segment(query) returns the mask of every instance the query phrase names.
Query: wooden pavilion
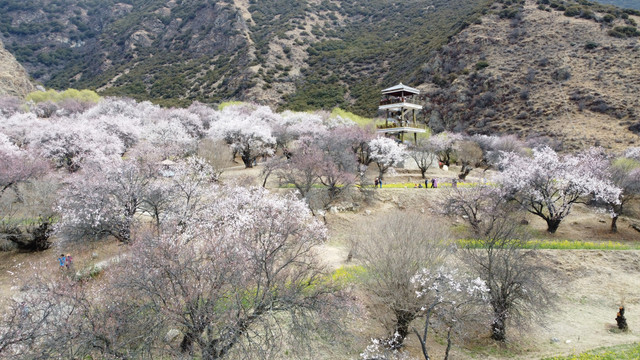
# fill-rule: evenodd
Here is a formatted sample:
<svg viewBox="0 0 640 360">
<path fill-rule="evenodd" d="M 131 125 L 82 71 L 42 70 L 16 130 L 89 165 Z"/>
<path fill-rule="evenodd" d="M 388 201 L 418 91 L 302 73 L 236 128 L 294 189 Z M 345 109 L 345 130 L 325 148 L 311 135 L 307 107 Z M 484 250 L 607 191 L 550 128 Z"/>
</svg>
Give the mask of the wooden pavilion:
<svg viewBox="0 0 640 360">
<path fill-rule="evenodd" d="M 417 142 L 417 133 L 425 133 L 427 128 L 416 123 L 416 113 L 422 109 L 422 106 L 418 104 L 415 98 L 420 92 L 419 90 L 400 83 L 398 85 L 382 90 L 382 99 L 380 102 L 379 110 L 385 111 L 385 125 L 377 125 L 377 132 L 385 134 L 394 134 L 402 141 L 404 141 L 404 133 L 413 133 L 414 137 L 414 142 Z"/>
</svg>

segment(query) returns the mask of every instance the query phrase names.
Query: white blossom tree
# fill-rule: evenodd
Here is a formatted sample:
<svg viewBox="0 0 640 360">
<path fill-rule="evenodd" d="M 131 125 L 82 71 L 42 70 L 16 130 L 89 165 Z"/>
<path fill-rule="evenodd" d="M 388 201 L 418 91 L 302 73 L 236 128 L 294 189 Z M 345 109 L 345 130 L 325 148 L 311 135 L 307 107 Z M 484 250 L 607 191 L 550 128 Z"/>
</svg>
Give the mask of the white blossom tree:
<svg viewBox="0 0 640 360">
<path fill-rule="evenodd" d="M 65 190 L 58 206 L 58 210 L 61 215 L 61 219 L 57 226 L 59 231 L 66 239 L 78 241 L 83 240 L 96 240 L 108 236 L 112 236 L 124 243 L 129 243 L 131 239 L 131 231 L 136 221 L 135 214 L 141 209 L 146 191 L 150 181 L 150 174 L 133 163 L 115 163 L 108 163 L 99 169 L 95 168 L 89 169 L 84 173 L 74 176 L 69 187 Z"/>
<path fill-rule="evenodd" d="M 433 164 L 435 155 L 434 154 L 426 141 L 422 140 L 415 145 L 408 149 L 408 155 L 413 159 L 420 170 L 422 177 L 424 180 L 426 172 Z"/>
<path fill-rule="evenodd" d="M 412 328 L 420 343 L 423 356 L 425 360 L 431 359 L 427 345 L 427 340 L 430 328 L 435 327 L 445 331 L 447 340 L 444 359 L 448 359 L 452 344 L 452 334 L 461 334 L 465 331 L 465 327 L 477 320 L 477 306 L 486 302 L 490 291 L 484 280 L 479 277 L 473 278 L 460 275 L 456 269 L 448 268 L 444 266 L 436 269 L 426 268 L 421 269 L 411 280 L 415 284 L 417 297 L 423 301 L 422 311 L 425 319 L 421 332 L 416 328 Z"/>
<path fill-rule="evenodd" d="M 625 152 L 624 157 L 632 159 L 638 161 L 640 161 L 640 147 L 630 147 L 632 148 L 628 148 Z"/>
<path fill-rule="evenodd" d="M 562 157 L 549 147 L 534 149 L 532 157 L 511 153 L 506 155 L 501 164 L 504 169 L 495 180 L 502 186 L 508 196 L 519 203 L 529 212 L 544 219 L 547 223 L 547 231 L 554 234 L 562 220 L 569 214 L 574 203 L 588 197 L 601 201 L 617 203 L 620 195 L 621 191 L 607 176 L 608 162 L 600 150 L 592 149 L 576 155 L 567 155 Z"/>
<path fill-rule="evenodd" d="M 273 155 L 275 153 L 276 139 L 272 134 L 271 126 L 269 122 L 273 120 L 274 114 L 269 113 L 264 107 L 260 107 L 252 112 L 250 108 L 242 107 L 230 107 L 222 112 L 219 120 L 211 125 L 210 136 L 215 139 L 224 139 L 226 143 L 230 145 L 234 153 L 240 155 L 244 164 L 248 168 L 253 167 L 255 161 L 260 157 Z"/>
<path fill-rule="evenodd" d="M 519 140 L 516 136 L 512 135 L 497 136 L 493 135 L 474 135 L 468 138 L 477 144 L 482 151 L 482 160 L 485 170 L 498 166 L 506 153 L 515 153 L 524 154 L 523 150 L 525 146 L 523 142 Z"/>
<path fill-rule="evenodd" d="M 301 346 L 321 331 L 335 331 L 344 306 L 343 298 L 319 260 L 315 250 L 326 240 L 327 229 L 312 216 L 304 203 L 291 195 L 281 197 L 262 189 L 216 186 L 206 206 L 200 207 L 177 230 L 135 238 L 125 255 L 110 264 L 99 281 L 78 281 L 58 274 L 30 283 L 22 300 L 7 307 L 7 314 L 0 319 L 0 357 L 21 359 L 78 358 L 145 358 L 159 356 L 175 358 L 194 357 L 205 359 L 240 358 L 263 359 L 282 354 L 284 346 L 292 357 L 308 358 L 311 347 Z"/>
<path fill-rule="evenodd" d="M 406 154 L 404 145 L 398 143 L 392 139 L 384 137 L 379 137 L 368 142 L 371 150 L 371 159 L 378 165 L 380 179 L 382 179 L 384 175 L 389 169 L 403 160 Z"/>
<path fill-rule="evenodd" d="M 0 197 L 8 189 L 20 183 L 43 174 L 47 171 L 47 167 L 44 162 L 25 151 L 20 149 L 10 141 L 8 137 L 0 132 L 0 157 L 2 166 L 0 166 Z"/>
<path fill-rule="evenodd" d="M 356 255 L 361 259 L 366 271 L 365 284 L 369 296 L 379 309 L 373 316 L 385 327 L 386 335 L 379 341 L 394 349 L 400 349 L 411 330 L 412 322 L 423 315 L 424 300 L 416 297 L 416 289 L 412 279 L 422 268 L 437 269 L 444 265 L 451 249 L 447 241 L 449 237 L 448 230 L 432 219 L 426 219 L 418 214 L 398 212 L 388 214 L 382 219 L 362 224 L 362 228 L 357 231 L 363 237 L 359 239 Z"/>
<path fill-rule="evenodd" d="M 455 157 L 456 151 L 455 145 L 458 141 L 462 141 L 464 138 L 464 136 L 457 133 L 443 132 L 436 135 L 431 136 L 428 140 L 428 144 L 431 149 L 438 157 L 439 162 L 445 165 L 449 166 Z"/>
<path fill-rule="evenodd" d="M 30 131 L 28 137 L 29 147 L 39 153 L 45 158 L 52 160 L 56 167 L 64 168 L 71 172 L 78 171 L 86 162 L 102 163 L 118 159 L 126 151 L 123 143 L 117 136 L 112 135 L 90 123 L 68 119 L 59 119 L 58 121 L 45 123 Z"/>
<path fill-rule="evenodd" d="M 308 317 L 332 304 L 332 295 L 315 255 L 315 250 L 326 238 L 326 229 L 313 218 L 304 203 L 290 196 L 284 197 L 273 195 L 262 189 L 228 188 L 220 186 L 215 193 L 215 198 L 186 221 L 182 232 L 138 241 L 133 247 L 131 255 L 119 264 L 114 287 L 129 294 L 131 299 L 119 306 L 126 308 L 144 308 L 147 313 L 160 319 L 162 323 L 157 329 L 150 329 L 158 343 L 170 328 L 178 329 L 182 335 L 179 350 L 184 353 L 195 353 L 204 359 L 235 358 L 239 353 L 248 352 L 265 355 L 275 351 L 285 336 L 283 329 L 291 325 L 295 330 L 287 334 L 300 340 L 304 340 Z M 313 317 L 314 321 L 322 322 L 321 317 Z M 293 316 L 297 321 L 285 320 Z"/>
<path fill-rule="evenodd" d="M 175 174 L 171 179 L 174 189 L 172 198 L 173 202 L 173 208 L 176 212 L 177 220 L 182 223 L 187 219 L 203 205 L 202 202 L 207 194 L 212 190 L 212 185 L 218 182 L 218 173 L 205 159 L 195 156 L 186 159 L 177 166 Z"/>
<path fill-rule="evenodd" d="M 613 160 L 609 169 L 611 181 L 621 189 L 620 195 L 617 201 L 610 201 L 614 198 L 610 198 L 606 205 L 611 214 L 611 232 L 617 232 L 617 221 L 620 215 L 624 213 L 626 209 L 625 205 L 640 196 L 640 151 L 635 159 L 633 156 L 633 151 L 627 152 L 628 157 L 624 157 Z"/>
</svg>

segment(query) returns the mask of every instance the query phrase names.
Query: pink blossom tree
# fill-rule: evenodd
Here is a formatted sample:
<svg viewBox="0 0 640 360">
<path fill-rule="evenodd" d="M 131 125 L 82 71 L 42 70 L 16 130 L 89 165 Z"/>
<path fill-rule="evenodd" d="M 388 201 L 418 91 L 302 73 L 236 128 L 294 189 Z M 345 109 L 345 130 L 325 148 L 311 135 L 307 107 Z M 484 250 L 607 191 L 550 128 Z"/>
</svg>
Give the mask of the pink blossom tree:
<svg viewBox="0 0 640 360">
<path fill-rule="evenodd" d="M 47 168 L 46 163 L 34 157 L 26 151 L 20 149 L 12 143 L 6 135 L 0 132 L 0 157 L 2 166 L 0 166 L 0 197 L 8 189 L 20 183 L 41 175 L 46 172 Z"/>
<path fill-rule="evenodd" d="M 554 234 L 562 220 L 569 214 L 574 203 L 578 202 L 588 197 L 592 197 L 599 201 L 618 203 L 621 190 L 607 177 L 608 161 L 601 151 L 592 149 L 576 155 L 559 156 L 555 151 L 548 147 L 534 149 L 532 157 L 511 153 L 506 155 L 501 164 L 505 168 L 496 179 L 510 197 L 520 204 L 529 212 L 544 219 L 547 223 L 547 231 Z"/>
<path fill-rule="evenodd" d="M 358 162 L 362 165 L 369 166 L 373 161 L 371 154 L 371 149 L 369 145 L 370 141 L 377 137 L 373 128 L 363 128 L 356 125 L 346 126 L 337 128 L 338 130 L 333 132 L 334 134 L 343 138 L 346 143 L 350 143 L 352 151 L 356 154 Z"/>
<path fill-rule="evenodd" d="M 288 183 L 293 185 L 299 193 L 301 197 L 309 203 L 309 193 L 317 182 L 320 175 L 319 167 L 324 160 L 322 150 L 315 144 L 312 138 L 304 137 L 296 142 L 296 145 L 289 159 L 279 163 L 276 170 L 278 177 Z"/>
<path fill-rule="evenodd" d="M 33 251 L 39 251 L 47 249 L 51 243 L 49 238 L 53 216 L 51 209 L 51 197 L 55 195 L 55 187 L 48 188 L 40 185 L 50 183 L 46 181 L 39 181 L 49 170 L 48 164 L 43 160 L 36 157 L 26 151 L 20 149 L 12 143 L 6 135 L 0 133 L 0 233 L 4 233 L 7 239 L 22 250 Z M 30 220 L 27 222 L 21 221 L 26 218 Z"/>
<path fill-rule="evenodd" d="M 327 187 L 327 193 L 328 197 L 325 206 L 332 202 L 347 190 L 356 181 L 358 170 L 358 165 L 356 155 L 352 150 L 353 141 L 343 133 L 342 128 L 334 128 L 323 136 L 316 138 L 315 142 L 322 154 L 322 160 L 317 164 L 318 178 L 320 182 Z"/>
<path fill-rule="evenodd" d="M 378 165 L 380 179 L 383 179 L 384 174 L 392 167 L 402 161 L 405 157 L 406 153 L 404 145 L 398 144 L 395 140 L 384 137 L 379 137 L 368 142 L 371 150 L 371 159 Z"/>
</svg>

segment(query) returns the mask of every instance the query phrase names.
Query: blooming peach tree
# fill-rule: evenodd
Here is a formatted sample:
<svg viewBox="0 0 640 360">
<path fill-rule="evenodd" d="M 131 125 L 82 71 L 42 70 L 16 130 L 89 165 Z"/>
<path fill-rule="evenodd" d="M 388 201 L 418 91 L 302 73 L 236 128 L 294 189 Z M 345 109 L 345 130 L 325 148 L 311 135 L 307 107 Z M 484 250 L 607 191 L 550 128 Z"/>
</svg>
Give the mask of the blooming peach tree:
<svg viewBox="0 0 640 360">
<path fill-rule="evenodd" d="M 599 201 L 618 203 L 621 190 L 607 177 L 608 162 L 605 155 L 599 149 L 591 149 L 576 155 L 569 155 L 561 156 L 547 146 L 533 150 L 533 157 L 524 156 L 514 153 L 507 154 L 500 164 L 504 169 L 495 180 L 503 188 L 508 196 L 520 204 L 529 212 L 544 219 L 547 223 L 547 232 L 555 233 L 562 220 L 570 213 L 573 204 L 587 198 Z"/>
<path fill-rule="evenodd" d="M 61 221 L 57 224 L 58 232 L 65 238 L 69 240 L 97 240 L 111 235 L 123 243 L 130 243 L 132 227 L 136 221 L 135 214 L 142 209 L 144 196 L 150 180 L 150 174 L 145 171 L 134 163 L 124 163 L 112 162 L 97 168 L 88 169 L 84 173 L 74 176 L 69 187 L 65 190 L 58 206 L 58 210 L 61 215 Z"/>
<path fill-rule="evenodd" d="M 379 171 L 379 177 L 382 179 L 387 171 L 405 158 L 406 153 L 404 145 L 398 143 L 392 139 L 384 137 L 379 137 L 370 141 L 369 144 L 371 155 L 371 159 L 377 164 Z"/>
</svg>

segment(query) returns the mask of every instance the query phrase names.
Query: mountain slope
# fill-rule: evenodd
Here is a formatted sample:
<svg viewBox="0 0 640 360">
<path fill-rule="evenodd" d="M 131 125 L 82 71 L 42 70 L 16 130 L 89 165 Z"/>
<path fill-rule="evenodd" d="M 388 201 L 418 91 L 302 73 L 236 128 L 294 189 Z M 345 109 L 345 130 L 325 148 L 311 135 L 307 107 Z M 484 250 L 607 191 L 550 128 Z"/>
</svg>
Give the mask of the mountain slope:
<svg viewBox="0 0 640 360">
<path fill-rule="evenodd" d="M 30 92 L 34 91 L 36 89 L 31 82 L 28 75 L 25 70 L 16 60 L 11 53 L 5 50 L 2 42 L 0 40 L 0 96 L 7 95 L 11 96 L 24 97 Z"/>
<path fill-rule="evenodd" d="M 620 38 L 608 35 L 612 28 L 625 25 L 625 21 L 640 21 L 638 15 L 618 19 L 608 26 L 588 18 L 566 16 L 564 12 L 550 9 L 542 10 L 534 0 L 528 0 L 518 14 L 510 19 L 493 15 L 482 17 L 482 24 L 475 24 L 458 34 L 429 64 L 425 81 L 426 121 L 436 130 L 445 128 L 480 133 L 514 133 L 524 136 L 544 136 L 561 140 L 568 149 L 594 145 L 616 148 L 638 146 L 640 125 L 640 49 L 637 38 Z"/>
<path fill-rule="evenodd" d="M 638 47 L 640 11 L 621 9 L 585 0 L 350 0 L 226 0 L 0 0 L 0 30 L 8 47 L 37 80 L 52 88 L 93 88 L 105 95 L 123 95 L 167 105 L 184 105 L 196 100 L 212 103 L 228 100 L 251 100 L 283 108 L 301 110 L 339 106 L 363 115 L 376 116 L 380 89 L 401 82 L 426 90 L 424 120 L 436 131 L 445 129 L 483 133 L 511 132 L 526 136 L 547 136 L 563 141 L 568 148 L 599 144 L 613 148 L 635 144 L 640 131 L 638 93 L 640 89 Z"/>
<path fill-rule="evenodd" d="M 445 43 L 447 39 L 469 23 L 476 13 L 486 8 L 491 0 L 367 0 L 342 1 L 334 0 L 206 0 L 37 0 L 26 2 L 19 0 L 0 0 L 0 28 L 8 47 L 36 78 L 47 86 L 60 89 L 69 87 L 97 89 L 106 95 L 125 95 L 140 99 L 151 99 L 159 103 L 179 105 L 195 100 L 213 102 L 230 99 L 252 99 L 275 105 L 291 102 L 293 108 L 330 107 L 338 105 L 364 112 L 374 112 L 378 88 L 402 80 L 409 83 L 428 53 Z"/>
</svg>

